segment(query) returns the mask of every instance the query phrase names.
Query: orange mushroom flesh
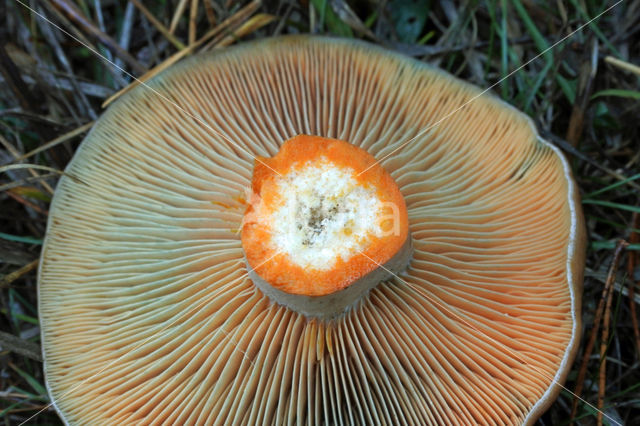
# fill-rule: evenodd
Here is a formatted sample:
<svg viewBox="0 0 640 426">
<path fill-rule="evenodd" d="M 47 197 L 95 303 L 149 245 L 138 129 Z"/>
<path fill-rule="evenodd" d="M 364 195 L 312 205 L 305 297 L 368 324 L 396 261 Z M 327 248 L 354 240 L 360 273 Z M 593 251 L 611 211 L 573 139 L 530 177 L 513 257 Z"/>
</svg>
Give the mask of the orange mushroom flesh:
<svg viewBox="0 0 640 426">
<path fill-rule="evenodd" d="M 404 269 L 410 258 L 410 242 L 406 206 L 400 191 L 390 175 L 367 152 L 344 141 L 300 134 L 285 143 L 273 158 L 258 158 L 255 163 L 252 182 L 252 196 L 243 220 L 242 243 L 246 259 L 254 281 L 264 292 L 278 302 L 308 316 L 329 317 L 341 314 L 365 293 L 381 281 Z"/>
<path fill-rule="evenodd" d="M 425 64 L 364 43 L 315 37 L 286 37 L 256 42 L 188 59 L 148 82 L 154 90 L 140 86 L 123 96 L 107 110 L 81 145 L 58 185 L 50 211 L 39 274 L 39 307 L 46 381 L 51 399 L 67 425 L 192 424 L 385 424 L 389 425 L 532 424 L 555 398 L 576 354 L 580 332 L 580 296 L 585 247 L 584 223 L 570 167 L 557 148 L 539 138 L 529 119 L 500 100 Z M 239 230 L 248 206 L 239 199 L 252 184 L 255 156 L 276 165 L 284 142 L 302 133 L 343 140 L 375 157 L 396 183 L 406 205 L 412 251 L 410 265 L 395 277 L 382 280 L 339 315 L 329 318 L 310 318 L 265 294 L 247 268 Z M 267 168 L 262 182 L 278 181 Z M 354 284 L 338 292 L 308 298 L 339 296 Z"/>
</svg>

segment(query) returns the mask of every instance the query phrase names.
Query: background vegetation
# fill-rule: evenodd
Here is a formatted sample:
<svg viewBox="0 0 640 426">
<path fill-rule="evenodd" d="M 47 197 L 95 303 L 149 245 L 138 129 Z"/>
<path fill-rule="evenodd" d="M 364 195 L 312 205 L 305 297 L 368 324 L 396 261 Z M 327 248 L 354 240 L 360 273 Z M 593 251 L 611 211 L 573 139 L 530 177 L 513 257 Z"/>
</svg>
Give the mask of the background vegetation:
<svg viewBox="0 0 640 426">
<path fill-rule="evenodd" d="M 36 271 L 47 219 L 47 211 L 57 180 L 92 122 L 101 114 L 104 104 L 137 77 L 148 76 L 189 55 L 251 39 L 289 33 L 325 33 L 368 40 L 435 65 L 477 85 L 487 88 L 532 117 L 543 136 L 559 146 L 570 160 L 581 191 L 590 236 L 583 303 L 584 325 L 583 344 L 566 386 L 605 412 L 604 424 L 640 424 L 640 338 L 637 324 L 640 290 L 632 286 L 640 281 L 639 222 L 632 217 L 640 212 L 640 10 L 640 0 L 611 1 L 591 0 L 436 1 L 422 0 L 266 0 L 259 2 L 220 0 L 0 0 L 0 421 L 7 425 L 20 424 L 42 409 L 27 425 L 61 424 L 56 414 L 49 408 L 40 359 Z M 586 426 L 600 421 L 592 408 L 580 401 L 572 415 L 573 396 L 565 390 L 538 424 L 565 425 L 573 419 Z M 617 240 L 624 239 L 631 243 L 625 248 Z"/>
</svg>

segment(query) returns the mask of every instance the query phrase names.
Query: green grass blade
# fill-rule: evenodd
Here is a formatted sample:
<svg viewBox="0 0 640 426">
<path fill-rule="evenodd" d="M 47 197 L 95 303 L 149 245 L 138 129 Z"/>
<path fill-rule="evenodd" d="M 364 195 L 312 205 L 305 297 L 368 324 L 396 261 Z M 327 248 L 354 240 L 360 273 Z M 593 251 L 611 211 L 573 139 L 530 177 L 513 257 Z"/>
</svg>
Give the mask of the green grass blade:
<svg viewBox="0 0 640 426">
<path fill-rule="evenodd" d="M 12 367 L 31 387 L 40 395 L 47 395 L 47 390 L 40 382 L 30 375 L 13 364 Z"/>
<path fill-rule="evenodd" d="M 0 232 L 0 239 L 4 239 L 9 241 L 40 245 L 43 243 L 43 240 L 41 239 L 31 237 L 19 236 L 4 233 Z"/>
<path fill-rule="evenodd" d="M 577 11 L 579 16 L 586 22 L 592 21 L 588 24 L 591 29 L 601 41 L 605 44 L 607 48 L 619 58 L 621 58 L 621 54 L 602 32 L 599 28 L 596 23 L 597 20 L 591 21 L 591 19 L 586 12 L 582 8 L 580 4 L 577 0 L 570 0 L 573 5 Z"/>
<path fill-rule="evenodd" d="M 508 68 L 509 64 L 508 59 L 508 54 L 509 50 L 507 40 L 508 33 L 507 28 L 507 9 L 506 0 L 502 0 L 502 10 L 501 29 L 500 33 L 501 49 L 501 90 L 502 98 L 506 100 L 509 98 L 508 91 L 508 86 L 505 82 L 506 77 L 508 74 Z"/>
<path fill-rule="evenodd" d="M 527 30 L 539 51 L 543 53 L 544 60 L 548 62 L 553 62 L 552 52 L 548 49 L 549 45 L 544 37 L 539 31 L 537 25 L 533 21 L 520 1 L 521 0 L 513 0 L 513 4 L 518 14 L 522 20 Z"/>
<path fill-rule="evenodd" d="M 616 203 L 602 200 L 598 200 L 589 199 L 581 201 L 584 204 L 601 205 L 599 206 L 609 207 L 617 209 L 624 210 L 637 213 L 640 213 L 640 206 L 632 206 L 624 204 Z"/>
<path fill-rule="evenodd" d="M 587 200 L 595 196 L 611 190 L 623 185 L 629 182 L 636 180 L 640 178 L 640 174 L 636 174 L 628 178 L 610 185 L 600 189 L 592 192 L 583 196 L 583 200 Z"/>
<path fill-rule="evenodd" d="M 608 96 L 627 98 L 636 100 L 640 100 L 640 92 L 638 91 L 619 89 L 608 89 L 597 92 L 591 96 L 591 100 L 599 97 Z"/>
<path fill-rule="evenodd" d="M 590 243 L 591 250 L 612 250 L 616 247 L 617 243 L 616 241 L 595 241 Z M 627 251 L 640 251 L 640 243 L 636 243 L 632 244 L 629 244 L 626 248 Z"/>
</svg>

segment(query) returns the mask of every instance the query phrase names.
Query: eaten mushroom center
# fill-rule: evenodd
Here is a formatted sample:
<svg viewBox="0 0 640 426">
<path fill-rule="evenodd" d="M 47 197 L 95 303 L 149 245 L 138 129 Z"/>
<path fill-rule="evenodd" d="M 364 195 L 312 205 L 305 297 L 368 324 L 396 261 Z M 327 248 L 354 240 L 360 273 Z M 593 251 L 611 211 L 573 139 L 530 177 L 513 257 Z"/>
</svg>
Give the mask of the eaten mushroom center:
<svg viewBox="0 0 640 426">
<path fill-rule="evenodd" d="M 275 157 L 256 159 L 252 182 L 252 195 L 243 220 L 242 233 L 242 244 L 250 276 L 257 287 L 273 300 L 308 316 L 329 317 L 339 315 L 364 297 L 371 288 L 406 268 L 411 252 L 406 205 L 400 191 L 392 177 L 367 152 L 344 141 L 313 136 L 300 135 L 284 143 Z"/>
<path fill-rule="evenodd" d="M 384 235 L 382 226 L 383 216 L 383 202 L 377 197 L 374 189 L 357 182 L 354 169 L 333 164 L 323 156 L 316 162 L 309 161 L 292 170 L 286 175 L 274 179 L 274 199 L 259 204 L 260 214 L 271 232 L 271 239 L 267 242 L 275 251 L 287 254 L 293 264 L 306 268 L 325 270 L 334 268 L 338 259 L 344 262 L 366 248 L 374 238 Z"/>
</svg>

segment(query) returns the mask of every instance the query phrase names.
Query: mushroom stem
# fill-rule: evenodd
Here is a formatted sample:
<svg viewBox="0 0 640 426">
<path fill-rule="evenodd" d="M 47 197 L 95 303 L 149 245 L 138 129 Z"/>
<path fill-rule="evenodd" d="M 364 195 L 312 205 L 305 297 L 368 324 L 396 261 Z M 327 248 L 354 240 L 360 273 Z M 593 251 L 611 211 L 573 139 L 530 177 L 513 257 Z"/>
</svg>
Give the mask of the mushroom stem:
<svg viewBox="0 0 640 426">
<path fill-rule="evenodd" d="M 383 264 L 375 264 L 375 268 L 369 273 L 342 290 L 324 296 L 311 296 L 288 293 L 276 288 L 260 277 L 256 271 L 247 263 L 248 273 L 254 284 L 268 297 L 273 301 L 309 318 L 317 318 L 323 320 L 328 320 L 338 317 L 357 305 L 359 301 L 366 297 L 369 291 L 374 288 L 380 283 L 404 271 L 410 262 L 413 248 L 410 236 L 407 236 L 406 240 L 402 247 L 390 260 Z M 370 262 L 374 263 L 370 258 Z"/>
</svg>

